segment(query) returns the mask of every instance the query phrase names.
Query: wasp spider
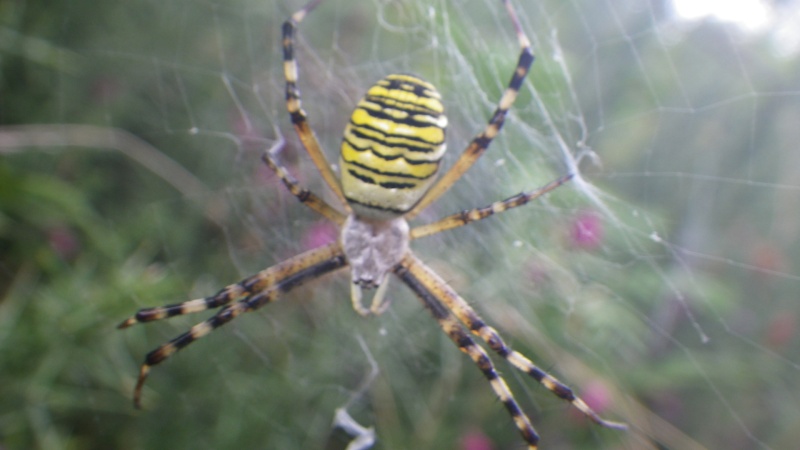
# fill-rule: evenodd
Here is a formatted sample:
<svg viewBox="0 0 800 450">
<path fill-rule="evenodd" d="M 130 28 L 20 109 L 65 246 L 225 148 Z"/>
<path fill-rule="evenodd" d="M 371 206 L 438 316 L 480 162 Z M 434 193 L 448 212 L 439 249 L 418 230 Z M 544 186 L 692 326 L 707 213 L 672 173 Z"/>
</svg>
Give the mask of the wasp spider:
<svg viewBox="0 0 800 450">
<path fill-rule="evenodd" d="M 501 0 L 515 30 L 521 51 L 513 75 L 485 129 L 475 136 L 453 166 L 440 179 L 436 177 L 445 148 L 445 132 L 447 121 L 439 94 L 433 85 L 413 75 L 393 74 L 378 81 L 358 103 L 344 132 L 339 159 L 341 179 L 337 179 L 308 123 L 297 84 L 298 70 L 294 52 L 294 37 L 297 26 L 322 0 L 313 0 L 284 22 L 282 30 L 283 64 L 286 86 L 286 106 L 297 135 L 325 181 L 340 202 L 341 210 L 333 207 L 299 184 L 269 150 L 262 159 L 280 178 L 288 190 L 304 204 L 341 227 L 338 241 L 303 253 L 226 287 L 213 296 L 160 307 L 142 309 L 118 326 L 123 329 L 135 324 L 218 308 L 216 314 L 149 353 L 141 367 L 134 393 L 134 404 L 139 408 L 142 387 L 151 369 L 178 351 L 240 315 L 268 304 L 299 285 L 347 266 L 351 268 L 351 298 L 353 309 L 362 316 L 379 315 L 388 307 L 384 294 L 389 274 L 394 274 L 416 294 L 454 344 L 475 363 L 487 379 L 493 391 L 508 411 L 529 449 L 536 449 L 539 437 L 485 351 L 469 334 L 476 336 L 490 349 L 519 370 L 529 375 L 554 394 L 570 403 L 597 424 L 611 428 L 624 428 L 623 424 L 604 420 L 566 386 L 521 354 L 509 348 L 496 331 L 485 323 L 466 301 L 409 249 L 410 241 L 464 225 L 525 204 L 570 180 L 572 175 L 568 174 L 538 189 L 522 193 L 484 207 L 460 212 L 426 225 L 410 228 L 408 222 L 447 191 L 482 155 L 501 128 L 534 59 L 530 43 L 509 0 Z M 362 301 L 363 289 L 377 289 L 368 307 Z"/>
</svg>

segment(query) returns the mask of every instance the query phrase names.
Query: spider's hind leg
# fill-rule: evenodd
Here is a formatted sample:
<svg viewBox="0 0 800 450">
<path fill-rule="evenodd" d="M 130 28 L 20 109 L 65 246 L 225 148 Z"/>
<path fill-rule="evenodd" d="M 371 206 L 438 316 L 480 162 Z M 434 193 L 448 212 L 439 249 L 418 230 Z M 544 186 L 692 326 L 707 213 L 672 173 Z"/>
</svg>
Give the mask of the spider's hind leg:
<svg viewBox="0 0 800 450">
<path fill-rule="evenodd" d="M 308 13 L 321 3 L 321 0 L 311 0 L 301 9 L 297 11 L 283 24 L 282 33 L 283 62 L 284 70 L 286 107 L 297 135 L 325 182 L 329 186 L 346 210 L 350 210 L 338 179 L 324 155 L 319 142 L 308 122 L 307 114 L 302 107 L 301 93 L 298 84 L 298 76 L 299 72 L 294 50 L 295 33 L 298 26 Z"/>
<path fill-rule="evenodd" d="M 280 179 L 289 192 L 294 196 L 302 203 L 314 211 L 330 220 L 340 226 L 346 220 L 346 215 L 337 210 L 308 189 L 304 187 L 295 179 L 284 165 L 279 162 L 277 153 L 283 146 L 285 142 L 281 136 L 279 141 L 271 148 L 265 151 L 261 157 L 264 162 Z"/>
</svg>

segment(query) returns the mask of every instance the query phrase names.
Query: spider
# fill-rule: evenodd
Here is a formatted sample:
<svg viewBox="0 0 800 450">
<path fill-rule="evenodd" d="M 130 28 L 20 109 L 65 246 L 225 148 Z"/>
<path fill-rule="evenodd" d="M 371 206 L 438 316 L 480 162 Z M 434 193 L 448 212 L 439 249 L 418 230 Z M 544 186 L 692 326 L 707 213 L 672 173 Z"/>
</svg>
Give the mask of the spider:
<svg viewBox="0 0 800 450">
<path fill-rule="evenodd" d="M 412 229 L 408 223 L 452 186 L 486 150 L 501 128 L 535 57 L 510 0 L 502 0 L 520 46 L 520 54 L 513 75 L 485 129 L 474 137 L 455 163 L 438 181 L 436 177 L 445 148 L 446 119 L 440 95 L 433 85 L 412 74 L 391 74 L 378 81 L 357 104 L 345 129 L 340 152 L 341 179 L 336 178 L 302 109 L 294 47 L 297 25 L 323 0 L 311 0 L 282 25 L 282 43 L 286 106 L 297 135 L 324 180 L 341 204 L 342 212 L 302 186 L 277 159 L 275 151 L 264 151 L 263 160 L 300 202 L 337 225 L 341 231 L 338 241 L 297 255 L 227 287 L 212 296 L 169 305 L 142 309 L 119 325 L 120 329 L 136 324 L 218 308 L 216 314 L 149 353 L 141 366 L 133 397 L 134 405 L 139 409 L 143 384 L 154 366 L 243 313 L 249 312 L 272 302 L 299 285 L 345 267 L 351 267 L 351 300 L 353 309 L 362 316 L 378 316 L 390 305 L 384 300 L 389 274 L 393 274 L 414 292 L 452 342 L 476 364 L 507 411 L 530 449 L 536 449 L 540 438 L 486 352 L 470 334 L 478 337 L 485 345 L 517 369 L 530 376 L 555 395 L 567 401 L 600 426 L 622 430 L 626 425 L 604 420 L 564 384 L 509 347 L 458 293 L 409 249 L 410 241 L 474 222 L 522 205 L 568 182 L 574 174 L 567 174 L 537 189 L 521 193 L 481 208 L 466 210 Z M 368 307 L 362 302 L 362 290 L 376 290 Z"/>
</svg>

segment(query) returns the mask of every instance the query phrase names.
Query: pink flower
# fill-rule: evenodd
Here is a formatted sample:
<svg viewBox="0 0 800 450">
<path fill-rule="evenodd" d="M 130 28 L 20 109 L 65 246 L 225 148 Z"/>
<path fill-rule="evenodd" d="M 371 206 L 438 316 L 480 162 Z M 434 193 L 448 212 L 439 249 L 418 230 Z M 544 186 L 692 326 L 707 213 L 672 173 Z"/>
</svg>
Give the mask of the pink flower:
<svg viewBox="0 0 800 450">
<path fill-rule="evenodd" d="M 592 410 L 601 415 L 611 407 L 613 403 L 612 393 L 606 384 L 600 381 L 592 381 L 581 389 L 577 394 Z M 577 421 L 585 421 L 588 427 L 589 422 L 584 414 L 575 408 L 570 408 L 570 416 Z"/>
<path fill-rule="evenodd" d="M 570 227 L 569 236 L 570 244 L 584 250 L 593 250 L 597 248 L 601 245 L 604 235 L 604 229 L 601 216 L 594 211 L 590 210 L 585 210 L 578 213 L 574 219 Z"/>
<path fill-rule="evenodd" d="M 63 259 L 70 259 L 76 256 L 80 249 L 80 243 L 78 238 L 70 228 L 62 225 L 51 228 L 47 231 L 48 242 L 51 248 L 57 255 Z"/>
<path fill-rule="evenodd" d="M 798 323 L 796 314 L 792 311 L 783 310 L 775 313 L 769 320 L 765 338 L 766 343 L 771 347 L 777 349 L 781 349 L 790 343 L 797 335 Z"/>
<path fill-rule="evenodd" d="M 320 221 L 311 226 L 303 235 L 301 239 L 302 247 L 304 251 L 319 247 L 326 244 L 333 242 L 338 238 L 338 230 L 333 224 L 327 221 Z"/>
<path fill-rule="evenodd" d="M 460 446 L 460 450 L 492 450 L 493 448 L 492 443 L 488 437 L 479 430 L 470 430 L 461 437 Z"/>
</svg>

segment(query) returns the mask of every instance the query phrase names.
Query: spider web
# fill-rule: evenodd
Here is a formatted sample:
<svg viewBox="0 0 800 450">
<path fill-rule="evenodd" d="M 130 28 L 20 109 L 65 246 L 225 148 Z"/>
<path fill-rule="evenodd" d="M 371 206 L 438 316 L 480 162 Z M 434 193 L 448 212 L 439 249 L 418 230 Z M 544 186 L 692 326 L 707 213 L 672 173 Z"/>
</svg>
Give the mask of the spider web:
<svg viewBox="0 0 800 450">
<path fill-rule="evenodd" d="M 416 221 L 421 223 L 535 188 L 577 167 L 576 179 L 534 203 L 476 224 L 411 243 L 416 252 L 462 294 L 512 345 L 571 386 L 606 418 L 628 422 L 628 433 L 599 429 L 498 358 L 494 360 L 549 448 L 790 448 L 798 439 L 800 376 L 797 294 L 800 290 L 798 138 L 800 111 L 795 1 L 767 4 L 769 26 L 753 30 L 713 19 L 689 21 L 678 16 L 668 2 L 517 1 L 516 7 L 538 57 L 498 139 L 470 172 Z M 67 367 L 88 378 L 77 389 L 90 406 L 93 431 L 76 431 L 74 436 L 109 443 L 124 435 L 134 447 L 209 448 L 344 448 L 347 440 L 330 429 L 336 408 L 344 406 L 361 425 L 376 426 L 379 448 L 522 448 L 518 433 L 478 370 L 451 344 L 412 295 L 395 280 L 390 288 L 391 310 L 376 320 L 357 317 L 349 306 L 346 274 L 329 276 L 215 332 L 154 369 L 145 390 L 145 411 L 134 415 L 127 403 L 140 357 L 205 317 L 178 318 L 117 333 L 107 327 L 138 308 L 200 297 L 299 252 L 333 239 L 335 231 L 288 195 L 260 161 L 260 153 L 286 138 L 280 157 L 304 184 L 334 202 L 293 134 L 283 103 L 279 26 L 302 1 L 141 1 L 99 7 L 108 29 L 90 26 L 83 1 L 57 7 L 63 25 L 40 36 L 19 25 L 13 33 L 25 58 L 46 68 L 55 98 L 34 121 L 52 125 L 20 131 L 32 149 L 62 145 L 119 149 L 128 156 L 61 150 L 46 165 L 79 187 L 101 182 L 74 168 L 99 167 L 109 198 L 95 200 L 97 220 L 141 239 L 119 245 L 119 290 L 84 328 L 104 329 L 86 340 L 97 358 L 90 370 Z M 487 121 L 515 66 L 518 49 L 505 12 L 497 0 L 326 2 L 300 25 L 297 52 L 305 110 L 332 163 L 351 108 L 369 85 L 389 72 L 412 72 L 430 80 L 442 91 L 450 122 L 446 168 Z M 76 415 L 47 403 L 44 422 L 67 428 Z M 44 297 L 79 303 L 79 295 L 66 287 L 46 286 Z M 39 442 L 67 445 L 69 433 L 33 433 Z M 31 171 L 29 150 L 10 157 Z M 71 25 L 87 27 L 82 39 L 66 31 Z M 100 284 L 92 274 L 85 274 L 82 287 Z M 59 127 L 66 123 L 91 124 L 97 128 Z M 29 147 L 4 141 L 3 149 Z"/>
</svg>

